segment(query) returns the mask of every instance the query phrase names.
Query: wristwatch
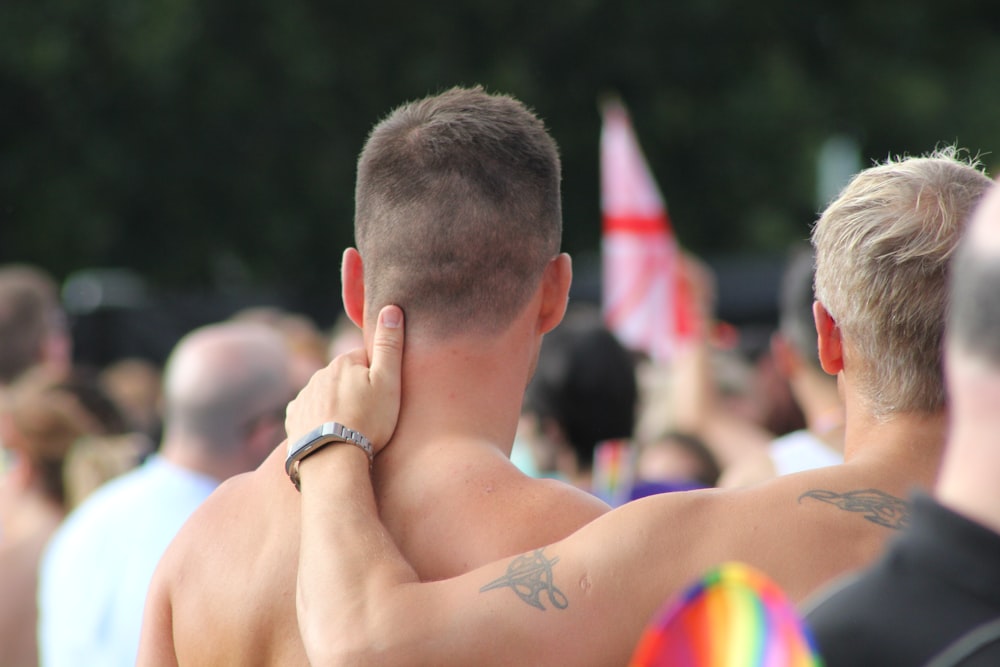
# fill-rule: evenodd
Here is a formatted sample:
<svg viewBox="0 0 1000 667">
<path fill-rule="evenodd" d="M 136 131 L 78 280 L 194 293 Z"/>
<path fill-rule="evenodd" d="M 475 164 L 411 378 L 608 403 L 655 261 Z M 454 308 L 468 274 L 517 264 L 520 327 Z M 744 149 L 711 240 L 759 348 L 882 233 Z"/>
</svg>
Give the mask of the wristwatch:
<svg viewBox="0 0 1000 667">
<path fill-rule="evenodd" d="M 352 444 L 367 452 L 371 466 L 374 456 L 373 447 L 367 438 L 358 432 L 348 428 L 337 422 L 327 422 L 314 429 L 303 436 L 293 444 L 289 443 L 285 464 L 286 472 L 296 488 L 300 488 L 298 469 L 299 462 L 326 445 L 340 442 Z"/>
</svg>

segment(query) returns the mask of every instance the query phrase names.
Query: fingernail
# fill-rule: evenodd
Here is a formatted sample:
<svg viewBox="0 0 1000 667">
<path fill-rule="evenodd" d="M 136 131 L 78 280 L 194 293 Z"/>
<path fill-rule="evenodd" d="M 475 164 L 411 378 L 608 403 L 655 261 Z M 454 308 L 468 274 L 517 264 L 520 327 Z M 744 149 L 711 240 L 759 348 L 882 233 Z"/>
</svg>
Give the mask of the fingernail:
<svg viewBox="0 0 1000 667">
<path fill-rule="evenodd" d="M 383 323 L 386 327 L 391 329 L 398 328 L 401 323 L 401 311 L 397 308 L 388 308 L 384 310 L 382 315 Z"/>
</svg>

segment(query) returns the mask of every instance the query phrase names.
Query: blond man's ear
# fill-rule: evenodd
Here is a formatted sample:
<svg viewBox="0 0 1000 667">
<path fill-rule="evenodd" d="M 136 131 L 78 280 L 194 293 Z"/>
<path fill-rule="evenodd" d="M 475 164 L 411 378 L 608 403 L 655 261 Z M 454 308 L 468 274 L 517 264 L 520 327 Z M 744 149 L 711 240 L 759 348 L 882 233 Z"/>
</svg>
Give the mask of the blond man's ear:
<svg viewBox="0 0 1000 667">
<path fill-rule="evenodd" d="M 813 305 L 813 311 L 818 341 L 818 355 L 823 370 L 832 375 L 837 375 L 843 368 L 843 347 L 840 330 L 836 322 L 820 301 L 815 301 Z"/>
</svg>

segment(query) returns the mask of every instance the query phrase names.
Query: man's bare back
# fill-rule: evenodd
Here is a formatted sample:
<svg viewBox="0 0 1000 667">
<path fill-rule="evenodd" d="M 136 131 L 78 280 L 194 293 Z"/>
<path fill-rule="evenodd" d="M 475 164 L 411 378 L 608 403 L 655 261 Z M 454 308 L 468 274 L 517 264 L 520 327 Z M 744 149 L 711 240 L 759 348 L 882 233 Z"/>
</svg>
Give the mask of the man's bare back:
<svg viewBox="0 0 1000 667">
<path fill-rule="evenodd" d="M 232 665 L 308 665 L 296 622 L 295 595 L 300 523 L 299 496 L 285 474 L 283 445 L 257 470 L 226 481 L 194 514 L 165 554 L 149 591 L 139 665 Z M 385 517 L 392 517 L 393 534 L 424 580 L 452 577 L 501 557 L 511 556 L 561 539 L 608 509 L 588 494 L 561 483 L 524 477 L 496 448 L 462 457 L 442 454 L 435 467 L 409 466 L 410 473 L 384 480 L 381 504 Z M 415 489 L 421 489 L 419 498 L 412 497 Z"/>
</svg>

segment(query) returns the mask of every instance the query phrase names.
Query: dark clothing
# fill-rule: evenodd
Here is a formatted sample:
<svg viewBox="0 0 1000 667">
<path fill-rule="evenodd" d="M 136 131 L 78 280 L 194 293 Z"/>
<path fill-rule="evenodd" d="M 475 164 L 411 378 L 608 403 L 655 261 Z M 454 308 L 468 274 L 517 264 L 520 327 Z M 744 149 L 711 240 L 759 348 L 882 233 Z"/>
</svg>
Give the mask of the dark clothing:
<svg viewBox="0 0 1000 667">
<path fill-rule="evenodd" d="M 926 495 L 915 495 L 911 509 L 911 523 L 891 543 L 884 556 L 869 569 L 820 600 L 805 616 L 827 667 L 861 667 L 869 665 L 900 667 L 925 665 L 964 636 L 966 645 L 978 644 L 978 649 L 962 651 L 969 655 L 961 661 L 950 660 L 945 664 L 978 665 L 1000 665 L 1000 624 L 986 625 L 1000 618 L 1000 535 L 942 506 Z M 979 635 L 968 634 L 980 627 Z"/>
</svg>

